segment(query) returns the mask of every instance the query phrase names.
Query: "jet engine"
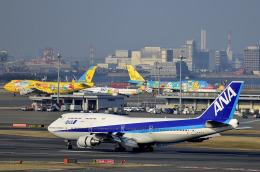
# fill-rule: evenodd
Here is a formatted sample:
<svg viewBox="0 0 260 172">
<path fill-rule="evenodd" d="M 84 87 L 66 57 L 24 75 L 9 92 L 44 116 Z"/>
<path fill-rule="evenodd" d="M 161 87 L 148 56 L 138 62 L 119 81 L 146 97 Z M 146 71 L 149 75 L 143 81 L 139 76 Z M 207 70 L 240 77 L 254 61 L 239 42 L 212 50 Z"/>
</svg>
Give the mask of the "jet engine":
<svg viewBox="0 0 260 172">
<path fill-rule="evenodd" d="M 30 89 L 21 89 L 20 91 L 20 95 L 26 95 L 32 93 L 32 90 Z"/>
<path fill-rule="evenodd" d="M 88 147 L 92 147 L 97 145 L 101 143 L 100 142 L 99 140 L 96 140 L 92 137 L 94 136 L 80 136 L 77 141 L 77 146 L 82 148 L 85 147 L 83 148 Z"/>
</svg>

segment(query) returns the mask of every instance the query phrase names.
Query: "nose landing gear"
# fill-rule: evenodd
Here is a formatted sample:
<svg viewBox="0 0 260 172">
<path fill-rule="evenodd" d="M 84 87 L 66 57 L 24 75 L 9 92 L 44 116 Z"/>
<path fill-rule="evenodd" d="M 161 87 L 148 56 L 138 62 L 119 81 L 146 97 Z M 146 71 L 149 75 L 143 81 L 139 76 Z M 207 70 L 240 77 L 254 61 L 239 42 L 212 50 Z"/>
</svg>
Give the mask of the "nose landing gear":
<svg viewBox="0 0 260 172">
<path fill-rule="evenodd" d="M 69 150 L 73 148 L 70 140 L 65 140 L 65 142 L 67 142 L 66 148 Z"/>
</svg>

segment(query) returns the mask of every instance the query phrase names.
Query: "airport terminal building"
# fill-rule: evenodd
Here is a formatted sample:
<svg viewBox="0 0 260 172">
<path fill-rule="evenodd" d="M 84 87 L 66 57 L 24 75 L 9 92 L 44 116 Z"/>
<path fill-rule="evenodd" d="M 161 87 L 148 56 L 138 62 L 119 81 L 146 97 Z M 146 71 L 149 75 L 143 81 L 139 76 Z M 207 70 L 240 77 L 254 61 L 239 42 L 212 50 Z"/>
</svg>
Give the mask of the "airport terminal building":
<svg viewBox="0 0 260 172">
<path fill-rule="evenodd" d="M 71 109 L 69 110 L 73 111 L 77 111 L 75 110 L 82 111 L 95 111 L 104 110 L 112 107 L 117 108 L 124 107 L 124 96 L 114 96 L 106 94 L 99 93 L 95 94 L 85 93 L 75 93 L 71 94 L 60 94 L 59 99 L 60 105 L 69 105 Z M 33 101 L 33 105 L 35 109 L 40 108 L 47 108 L 55 106 L 55 105 L 57 101 L 57 95 L 53 95 L 49 96 L 30 96 L 29 98 Z"/>
</svg>

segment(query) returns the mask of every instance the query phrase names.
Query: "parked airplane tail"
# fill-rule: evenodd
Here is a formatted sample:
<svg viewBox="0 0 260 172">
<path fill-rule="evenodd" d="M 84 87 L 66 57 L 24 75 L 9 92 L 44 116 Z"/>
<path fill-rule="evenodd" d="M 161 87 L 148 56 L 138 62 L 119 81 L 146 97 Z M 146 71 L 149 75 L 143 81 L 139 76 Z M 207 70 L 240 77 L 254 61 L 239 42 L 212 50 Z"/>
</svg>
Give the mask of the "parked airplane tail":
<svg viewBox="0 0 260 172">
<path fill-rule="evenodd" d="M 84 83 L 89 82 L 87 83 L 91 82 L 95 72 L 95 68 L 96 70 L 97 66 L 91 66 L 79 79 L 77 82 L 78 83 Z"/>
<path fill-rule="evenodd" d="M 143 84 L 139 89 L 143 91 L 146 91 L 147 87 L 147 81 L 143 82 Z"/>
<path fill-rule="evenodd" d="M 243 81 L 234 81 L 230 83 L 226 88 L 218 97 L 199 118 L 207 119 L 213 121 L 224 123 L 229 123 L 230 119 L 232 119 L 237 105 L 241 90 L 242 90 Z"/>
<path fill-rule="evenodd" d="M 72 83 L 75 83 L 77 80 L 75 76 L 73 74 L 72 76 Z"/>
<path fill-rule="evenodd" d="M 127 69 L 129 74 L 130 80 L 135 81 L 145 81 L 141 75 L 130 65 L 127 65 Z"/>
</svg>

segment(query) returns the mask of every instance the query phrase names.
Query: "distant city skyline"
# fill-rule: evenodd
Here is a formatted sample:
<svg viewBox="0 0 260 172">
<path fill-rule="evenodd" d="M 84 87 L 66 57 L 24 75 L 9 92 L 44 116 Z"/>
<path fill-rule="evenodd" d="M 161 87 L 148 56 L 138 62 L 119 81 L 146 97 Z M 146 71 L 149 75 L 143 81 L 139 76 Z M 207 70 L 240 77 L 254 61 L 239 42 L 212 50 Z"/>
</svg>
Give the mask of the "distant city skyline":
<svg viewBox="0 0 260 172">
<path fill-rule="evenodd" d="M 55 54 L 61 53 L 65 57 L 73 57 L 73 60 L 81 60 L 89 58 L 90 54 L 90 45 L 94 46 L 94 58 L 105 58 L 110 54 L 114 54 L 116 50 L 139 50 L 146 47 L 179 48 L 185 44 L 187 40 L 195 40 L 200 46 L 201 30 L 205 29 L 207 34 L 206 38 L 206 48 L 213 50 L 227 49 L 228 45 L 228 31 L 232 31 L 231 37 L 232 41 L 231 48 L 234 54 L 242 53 L 247 46 L 255 45 L 259 45 L 260 33 L 260 25 L 258 21 L 260 14 L 260 1 L 256 0 L 247 1 L 243 0 L 221 0 L 217 1 L 203 0 L 185 0 L 181 1 L 173 0 L 165 0 L 161 1 L 153 0 L 134 0 L 130 1 L 112 0 L 108 1 L 104 0 L 95 1 L 85 0 L 79 0 L 75 1 L 69 0 L 40 0 L 36 1 L 30 0 L 0 0 L 0 19 L 1 23 L 0 38 L 0 50 L 8 51 L 12 55 L 20 54 L 25 56 L 34 57 L 39 57 L 39 52 L 48 47 L 52 47 Z"/>
</svg>

